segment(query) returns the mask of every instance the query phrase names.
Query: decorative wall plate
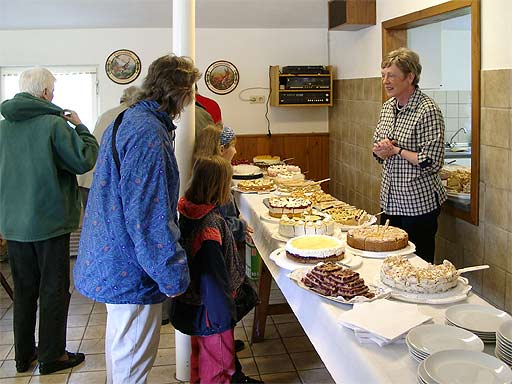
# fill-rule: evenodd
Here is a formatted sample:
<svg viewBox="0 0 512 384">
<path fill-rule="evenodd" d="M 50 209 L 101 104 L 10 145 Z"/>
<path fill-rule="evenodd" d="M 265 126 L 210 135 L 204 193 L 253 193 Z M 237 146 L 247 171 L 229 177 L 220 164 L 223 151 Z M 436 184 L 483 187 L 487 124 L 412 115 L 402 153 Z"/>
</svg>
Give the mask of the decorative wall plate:
<svg viewBox="0 0 512 384">
<path fill-rule="evenodd" d="M 134 81 L 141 74 L 141 62 L 138 56 L 130 50 L 123 49 L 112 52 L 108 57 L 105 64 L 105 70 L 109 78 L 114 82 L 118 84 L 128 84 Z"/>
<path fill-rule="evenodd" d="M 212 63 L 207 69 L 204 77 L 206 85 L 210 91 L 221 95 L 230 93 L 237 87 L 239 80 L 239 73 L 236 67 L 231 62 L 220 60 Z"/>
</svg>

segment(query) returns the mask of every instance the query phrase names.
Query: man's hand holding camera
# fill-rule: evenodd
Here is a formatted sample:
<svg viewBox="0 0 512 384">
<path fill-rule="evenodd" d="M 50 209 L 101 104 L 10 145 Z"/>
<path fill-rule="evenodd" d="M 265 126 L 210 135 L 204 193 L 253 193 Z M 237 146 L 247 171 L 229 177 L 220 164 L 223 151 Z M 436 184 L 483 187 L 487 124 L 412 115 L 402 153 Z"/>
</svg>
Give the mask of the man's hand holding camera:
<svg viewBox="0 0 512 384">
<path fill-rule="evenodd" d="M 79 117 L 75 111 L 67 109 L 64 109 L 61 114 L 62 117 L 67 121 L 71 123 L 76 127 L 78 125 L 82 124 L 82 123 Z"/>
</svg>

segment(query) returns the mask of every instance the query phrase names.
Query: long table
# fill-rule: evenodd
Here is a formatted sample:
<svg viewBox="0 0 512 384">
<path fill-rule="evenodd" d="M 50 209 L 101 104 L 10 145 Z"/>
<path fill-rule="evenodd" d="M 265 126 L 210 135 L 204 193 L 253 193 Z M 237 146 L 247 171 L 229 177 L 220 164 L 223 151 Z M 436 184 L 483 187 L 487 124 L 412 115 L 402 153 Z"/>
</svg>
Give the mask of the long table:
<svg viewBox="0 0 512 384">
<path fill-rule="evenodd" d="M 271 237 L 278 229 L 278 223 L 262 220 L 260 215 L 268 211 L 262 200 L 269 194 L 247 194 L 235 193 L 235 198 L 242 215 L 254 230 L 253 240 L 263 260 L 262 273 L 270 273 L 267 279 L 260 281 L 260 292 L 266 300 L 256 309 L 253 331 L 253 342 L 261 341 L 264 336 L 265 319 L 267 314 L 283 313 L 288 309 L 282 306 L 269 311 L 267 290 L 270 290 L 270 274 L 275 281 L 317 352 L 336 383 L 351 384 L 372 383 L 408 384 L 417 382 L 417 363 L 409 356 L 406 344 L 392 344 L 382 347 L 375 344 L 360 344 L 354 336 L 354 332 L 340 325 L 338 321 L 340 314 L 351 309 L 351 306 L 332 302 L 297 286 L 287 275 L 289 271 L 282 269 L 269 259 L 271 252 L 285 244 Z M 456 304 L 436 305 L 419 304 L 418 308 L 420 312 L 432 317 L 435 323 L 444 324 L 444 313 L 447 308 Z M 362 265 L 357 270 L 366 281 L 372 281 L 379 270 L 382 260 L 365 258 Z M 470 294 L 468 298 L 460 303 L 470 303 L 490 305 L 475 294 Z M 486 344 L 485 351 L 494 356 L 494 345 Z M 396 321 L 400 321 L 400 313 L 396 313 Z M 404 308 L 413 304 L 402 302 Z"/>
</svg>

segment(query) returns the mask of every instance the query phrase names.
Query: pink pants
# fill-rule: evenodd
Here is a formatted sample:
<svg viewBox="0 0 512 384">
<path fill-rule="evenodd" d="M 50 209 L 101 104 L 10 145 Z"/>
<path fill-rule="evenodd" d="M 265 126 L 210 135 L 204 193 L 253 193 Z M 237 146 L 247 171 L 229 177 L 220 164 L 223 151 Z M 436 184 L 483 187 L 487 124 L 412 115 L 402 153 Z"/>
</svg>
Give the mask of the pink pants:
<svg viewBox="0 0 512 384">
<path fill-rule="evenodd" d="M 221 333 L 209 336 L 191 336 L 191 358 L 190 362 L 191 368 L 190 383 L 197 384 L 197 383 L 206 384 L 214 383 L 217 384 L 230 384 L 231 378 L 235 371 L 234 364 L 234 330 L 231 329 Z"/>
</svg>

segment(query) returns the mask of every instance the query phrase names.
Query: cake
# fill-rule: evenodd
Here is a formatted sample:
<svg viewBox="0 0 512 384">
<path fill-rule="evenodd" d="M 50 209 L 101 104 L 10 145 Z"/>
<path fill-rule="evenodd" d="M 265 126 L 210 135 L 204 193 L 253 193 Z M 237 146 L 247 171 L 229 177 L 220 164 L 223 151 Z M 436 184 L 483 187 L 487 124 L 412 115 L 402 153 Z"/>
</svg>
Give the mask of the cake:
<svg viewBox="0 0 512 384">
<path fill-rule="evenodd" d="M 267 168 L 267 173 L 269 177 L 273 177 L 277 183 L 283 184 L 301 182 L 305 180 L 305 175 L 301 173 L 300 167 L 293 165 L 288 165 L 284 164 L 282 165 L 272 165 Z"/>
<path fill-rule="evenodd" d="M 372 226 L 366 226 L 350 229 L 347 234 L 347 245 L 353 248 L 366 251 L 383 252 L 399 250 L 405 248 L 408 244 L 408 236 L 407 232 L 399 228 L 385 225 L 374 225 Z"/>
<path fill-rule="evenodd" d="M 314 263 L 330 261 L 337 261 L 343 259 L 344 255 L 343 250 L 343 243 L 335 237 L 323 235 L 307 235 L 293 238 L 287 241 L 285 248 L 287 257 L 292 260 L 301 263 Z"/>
<path fill-rule="evenodd" d="M 364 210 L 356 208 L 345 203 L 344 205 L 335 207 L 325 211 L 330 214 L 336 222 L 342 225 L 351 226 L 357 226 L 362 225 L 366 223 L 370 220 L 371 216 Z"/>
<path fill-rule="evenodd" d="M 245 192 L 254 192 L 269 191 L 274 187 L 274 183 L 271 179 L 259 178 L 261 179 L 249 180 L 242 180 L 238 182 L 236 186 L 238 190 Z"/>
<path fill-rule="evenodd" d="M 262 172 L 260 168 L 256 166 L 248 164 L 238 164 L 240 165 L 235 165 L 231 168 L 233 168 L 233 176 L 239 176 L 258 175 L 262 175 Z"/>
<path fill-rule="evenodd" d="M 316 212 L 312 214 L 305 213 L 298 217 L 289 217 L 286 215 L 282 216 L 279 223 L 279 234 L 286 237 L 295 237 L 305 235 L 332 235 L 334 232 L 335 223 L 330 216 L 320 212 Z"/>
<path fill-rule="evenodd" d="M 380 274 L 381 281 L 386 285 L 402 291 L 418 293 L 425 293 L 430 294 L 444 292 L 456 286 L 458 281 L 459 274 L 457 270 L 451 262 L 444 260 L 442 264 L 438 265 L 429 264 L 424 267 L 414 267 L 407 258 L 403 256 L 391 256 L 385 259 L 381 267 Z"/>
<path fill-rule="evenodd" d="M 305 175 L 301 173 L 293 172 L 285 172 L 277 175 L 275 179 L 276 182 L 282 184 L 295 184 L 298 182 L 303 182 L 305 179 Z"/>
<path fill-rule="evenodd" d="M 263 155 L 258 155 L 253 158 L 253 163 L 258 166 L 264 169 L 272 165 L 279 164 L 281 164 L 281 160 L 279 156 Z"/>
<path fill-rule="evenodd" d="M 267 168 L 267 172 L 269 177 L 276 177 L 281 174 L 291 173 L 294 174 L 301 174 L 301 168 L 295 165 L 272 165 Z"/>
<path fill-rule="evenodd" d="M 268 202 L 269 211 L 269 215 L 272 217 L 280 218 L 284 215 L 293 216 L 299 216 L 303 214 L 306 210 L 310 209 L 312 204 L 310 200 L 301 198 L 280 197 L 276 198 L 270 198 Z"/>
<path fill-rule="evenodd" d="M 337 297 L 342 296 L 344 299 L 349 300 L 357 296 L 363 296 L 369 298 L 374 298 L 374 293 L 369 291 L 369 287 L 365 283 L 358 273 L 348 268 L 344 268 L 336 263 L 326 262 L 316 266 L 302 278 L 302 283 L 312 290 L 317 292 L 325 296 Z"/>
</svg>

